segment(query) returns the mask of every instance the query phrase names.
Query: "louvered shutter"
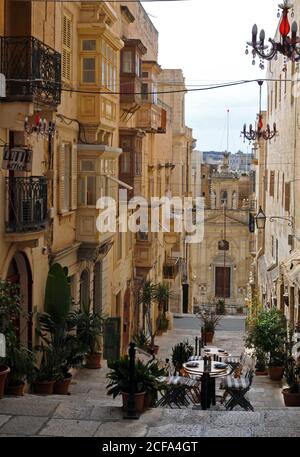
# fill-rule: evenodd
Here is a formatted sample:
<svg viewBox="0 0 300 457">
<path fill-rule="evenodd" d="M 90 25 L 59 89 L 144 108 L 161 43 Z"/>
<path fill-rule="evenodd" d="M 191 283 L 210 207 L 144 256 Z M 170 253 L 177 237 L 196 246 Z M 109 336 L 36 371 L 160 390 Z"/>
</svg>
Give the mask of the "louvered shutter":
<svg viewBox="0 0 300 457">
<path fill-rule="evenodd" d="M 289 212 L 290 210 L 290 191 L 291 187 L 290 183 L 286 183 L 285 186 L 285 211 Z"/>
<path fill-rule="evenodd" d="M 78 173 L 77 164 L 78 163 L 77 158 L 77 146 L 73 144 L 72 151 L 72 155 L 71 160 L 72 168 L 71 173 L 72 171 L 71 182 L 71 209 L 76 211 L 77 207 L 77 177 Z"/>
<path fill-rule="evenodd" d="M 65 157 L 64 148 L 64 144 L 62 144 L 58 149 L 58 162 L 59 168 L 58 172 L 59 177 L 58 182 L 58 210 L 60 214 L 63 213 L 64 209 L 64 198 L 65 190 L 64 161 Z"/>
<path fill-rule="evenodd" d="M 63 20 L 62 41 L 63 45 L 62 50 L 62 77 L 70 82 L 71 78 L 71 54 L 72 32 L 72 23 L 71 18 L 65 15 L 64 14 Z"/>
</svg>

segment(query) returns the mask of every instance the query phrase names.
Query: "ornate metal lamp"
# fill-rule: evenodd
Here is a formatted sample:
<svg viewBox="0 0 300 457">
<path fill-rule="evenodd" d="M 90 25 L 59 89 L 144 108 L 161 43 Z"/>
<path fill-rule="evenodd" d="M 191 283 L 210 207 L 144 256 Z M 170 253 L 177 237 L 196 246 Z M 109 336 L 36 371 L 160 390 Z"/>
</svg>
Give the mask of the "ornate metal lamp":
<svg viewBox="0 0 300 457">
<path fill-rule="evenodd" d="M 246 138 L 249 142 L 256 141 L 263 139 L 266 141 L 269 141 L 278 135 L 277 127 L 275 122 L 273 125 L 273 130 L 271 130 L 269 123 L 264 129 L 263 118 L 261 112 L 262 89 L 263 81 L 258 81 L 260 89 L 259 102 L 259 110 L 257 126 L 254 130 L 252 124 L 249 125 L 249 129 L 247 132 L 247 127 L 245 123 L 242 131 L 240 136 L 244 136 L 244 143 Z"/>
<path fill-rule="evenodd" d="M 258 28 L 256 24 L 253 26 L 252 33 L 252 41 L 247 43 L 246 54 L 249 54 L 249 46 L 252 47 L 253 65 L 255 65 L 256 56 L 259 56 L 260 60 L 260 68 L 264 70 L 264 65 L 263 61 L 266 60 L 278 59 L 278 53 L 285 56 L 285 70 L 286 68 L 286 61 L 289 60 L 296 62 L 300 60 L 300 39 L 297 35 L 298 27 L 296 20 L 290 26 L 289 13 L 291 9 L 291 17 L 294 17 L 293 3 L 289 0 L 284 0 L 283 3 L 279 4 L 278 17 L 282 17 L 279 27 L 279 32 L 282 39 L 278 42 L 270 38 L 268 39 L 270 45 L 265 43 L 265 31 L 262 29 L 259 35 L 259 39 L 257 39 L 258 32 Z"/>
<path fill-rule="evenodd" d="M 56 126 L 55 122 L 51 121 L 47 122 L 46 118 L 41 118 L 38 113 L 36 116 L 35 114 L 34 121 L 31 123 L 26 115 L 24 123 L 24 129 L 27 135 L 31 135 L 32 133 L 36 133 L 38 136 L 41 135 L 45 137 L 46 139 L 53 138 L 56 130 Z"/>
</svg>

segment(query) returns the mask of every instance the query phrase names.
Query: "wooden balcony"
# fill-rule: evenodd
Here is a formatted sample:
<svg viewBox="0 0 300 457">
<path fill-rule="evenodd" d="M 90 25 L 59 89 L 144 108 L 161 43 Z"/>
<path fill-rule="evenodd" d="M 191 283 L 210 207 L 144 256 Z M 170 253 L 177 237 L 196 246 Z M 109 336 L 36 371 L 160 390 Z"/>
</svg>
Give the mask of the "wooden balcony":
<svg viewBox="0 0 300 457">
<path fill-rule="evenodd" d="M 142 241 L 138 239 L 135 245 L 134 260 L 134 265 L 136 268 L 140 268 L 150 270 L 152 269 L 155 263 L 156 259 L 156 250 L 154 246 L 153 242 L 149 237 L 149 240 Z"/>
<path fill-rule="evenodd" d="M 140 128 L 149 133 L 166 133 L 166 111 L 158 106 L 154 104 L 148 103 L 143 103 L 143 104 L 137 113 L 137 127 Z"/>
<path fill-rule="evenodd" d="M 168 260 L 163 266 L 163 275 L 164 279 L 173 280 L 175 280 L 180 270 L 179 266 L 179 262 L 175 260 Z"/>
</svg>

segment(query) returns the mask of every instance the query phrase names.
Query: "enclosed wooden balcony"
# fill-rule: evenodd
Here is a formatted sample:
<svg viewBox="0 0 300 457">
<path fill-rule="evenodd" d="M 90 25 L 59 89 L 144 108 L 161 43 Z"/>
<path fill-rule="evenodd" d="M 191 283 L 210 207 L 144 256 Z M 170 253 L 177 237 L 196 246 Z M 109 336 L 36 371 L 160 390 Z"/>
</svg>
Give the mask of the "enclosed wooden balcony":
<svg viewBox="0 0 300 457">
<path fill-rule="evenodd" d="M 138 268 L 147 269 L 149 270 L 152 269 L 156 261 L 156 250 L 154 241 L 150 233 L 144 233 L 146 234 L 138 233 L 137 238 L 135 246 L 134 259 L 134 266 Z"/>
<path fill-rule="evenodd" d="M 157 105 L 149 103 L 143 103 L 141 107 L 137 113 L 137 127 L 140 128 L 149 133 L 166 133 L 166 111 Z"/>
<path fill-rule="evenodd" d="M 164 279 L 173 280 L 175 280 L 180 270 L 179 260 L 177 259 L 178 260 L 169 259 L 163 266 L 163 275 Z"/>
</svg>

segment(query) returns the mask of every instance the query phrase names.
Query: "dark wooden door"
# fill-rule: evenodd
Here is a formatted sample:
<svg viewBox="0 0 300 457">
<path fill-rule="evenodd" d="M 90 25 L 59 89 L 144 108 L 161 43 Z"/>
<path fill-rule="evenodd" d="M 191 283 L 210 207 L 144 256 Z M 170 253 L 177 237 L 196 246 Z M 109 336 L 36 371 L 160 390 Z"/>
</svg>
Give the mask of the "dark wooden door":
<svg viewBox="0 0 300 457">
<path fill-rule="evenodd" d="M 226 267 L 224 270 L 224 267 L 216 267 L 216 271 L 215 290 L 215 296 L 218 298 L 230 298 L 231 292 L 230 288 L 231 280 L 231 271 L 230 267 Z"/>
<path fill-rule="evenodd" d="M 107 360 L 117 360 L 120 356 L 120 327 L 121 321 L 120 317 L 112 317 L 106 319 L 104 327 L 104 337 L 103 358 Z"/>
</svg>

